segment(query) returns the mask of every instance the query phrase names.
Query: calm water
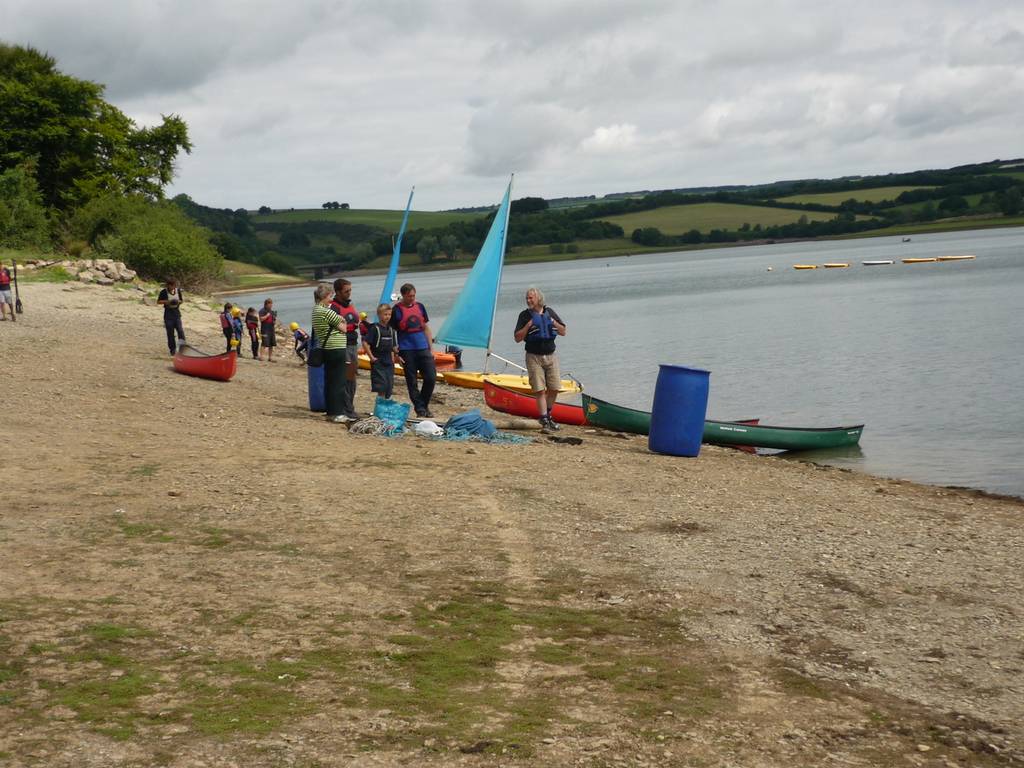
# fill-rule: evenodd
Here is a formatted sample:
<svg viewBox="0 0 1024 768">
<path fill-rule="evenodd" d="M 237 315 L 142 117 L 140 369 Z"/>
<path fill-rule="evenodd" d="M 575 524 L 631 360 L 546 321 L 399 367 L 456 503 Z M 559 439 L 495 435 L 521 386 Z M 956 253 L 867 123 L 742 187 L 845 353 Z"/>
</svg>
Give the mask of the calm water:
<svg viewBox="0 0 1024 768">
<path fill-rule="evenodd" d="M 649 410 L 660 362 L 687 365 L 712 371 L 708 417 L 726 419 L 759 416 L 763 423 L 794 426 L 867 424 L 859 450 L 801 456 L 880 475 L 1024 495 L 1024 352 L 1021 312 L 1024 307 L 1024 228 L 915 236 L 907 243 L 891 238 L 762 246 L 506 267 L 495 325 L 494 350 L 519 362 L 523 353 L 511 335 L 527 286 L 537 284 L 567 323 L 570 335 L 558 342 L 563 369 L 574 374 L 597 397 Z M 464 280 L 465 270 L 441 273 L 403 273 L 398 281 L 414 281 L 436 332 Z M 312 290 L 305 288 L 271 292 L 282 319 L 308 325 Z M 355 278 L 353 296 L 359 308 L 370 312 L 380 292 L 383 276 Z M 904 265 L 901 257 L 976 254 L 975 261 Z M 850 269 L 795 271 L 791 264 L 850 261 Z M 861 260 L 896 259 L 895 265 L 864 267 Z M 483 356 L 467 350 L 467 367 L 478 369 Z"/>
</svg>

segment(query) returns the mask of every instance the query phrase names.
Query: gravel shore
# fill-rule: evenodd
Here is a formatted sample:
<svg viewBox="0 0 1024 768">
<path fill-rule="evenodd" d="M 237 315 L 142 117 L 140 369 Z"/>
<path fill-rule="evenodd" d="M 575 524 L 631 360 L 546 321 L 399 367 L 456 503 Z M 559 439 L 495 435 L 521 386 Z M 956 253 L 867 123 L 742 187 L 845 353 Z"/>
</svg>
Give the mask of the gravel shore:
<svg viewBox="0 0 1024 768">
<path fill-rule="evenodd" d="M 3 471 L 0 517 L 0 764 L 49 766 L 348 765 L 1010 765 L 1024 762 L 1024 503 L 974 492 L 927 486 L 706 446 L 697 460 L 651 455 L 643 439 L 565 426 L 582 444 L 553 443 L 535 431 L 525 446 L 360 437 L 307 411 L 304 369 L 284 346 L 274 364 L 242 359 L 234 381 L 222 384 L 180 376 L 170 368 L 159 307 L 143 304 L 141 291 L 72 284 L 23 285 L 26 314 L 0 325 Z M 190 343 L 218 352 L 222 343 L 214 304 L 195 302 L 183 313 Z M 437 420 L 482 403 L 482 393 L 438 386 Z M 368 376 L 360 377 L 357 406 L 371 411 Z"/>
</svg>

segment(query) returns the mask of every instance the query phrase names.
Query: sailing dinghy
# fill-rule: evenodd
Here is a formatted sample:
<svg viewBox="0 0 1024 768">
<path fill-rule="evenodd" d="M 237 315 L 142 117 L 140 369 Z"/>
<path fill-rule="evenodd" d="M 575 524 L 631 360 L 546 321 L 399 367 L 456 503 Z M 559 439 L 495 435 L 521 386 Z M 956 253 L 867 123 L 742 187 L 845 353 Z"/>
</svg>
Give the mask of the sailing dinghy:
<svg viewBox="0 0 1024 768">
<path fill-rule="evenodd" d="M 443 373 L 446 383 L 467 388 L 483 389 L 485 379 L 501 386 L 522 391 L 530 391 L 529 383 L 523 367 L 494 353 L 491 349 L 491 340 L 503 265 L 510 210 L 510 199 L 512 184 L 511 179 L 482 247 L 450 312 L 434 339 L 445 344 L 485 350 L 484 370 L 477 372 L 456 371 Z M 487 372 L 492 357 L 522 371 L 524 375 L 512 374 L 500 374 Z M 561 392 L 579 392 L 583 387 L 573 379 L 562 379 Z"/>
</svg>

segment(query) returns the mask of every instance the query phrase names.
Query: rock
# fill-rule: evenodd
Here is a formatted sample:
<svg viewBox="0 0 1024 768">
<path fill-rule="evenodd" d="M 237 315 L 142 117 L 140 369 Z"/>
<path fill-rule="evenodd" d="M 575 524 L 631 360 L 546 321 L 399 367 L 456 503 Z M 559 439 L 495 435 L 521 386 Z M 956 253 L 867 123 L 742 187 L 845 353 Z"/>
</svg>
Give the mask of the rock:
<svg viewBox="0 0 1024 768">
<path fill-rule="evenodd" d="M 78 280 L 85 283 L 91 283 L 94 278 L 93 272 L 86 270 L 79 273 Z"/>
<path fill-rule="evenodd" d="M 104 286 L 109 286 L 113 285 L 115 281 L 109 277 L 99 277 L 94 281 L 98 284 Z"/>
</svg>

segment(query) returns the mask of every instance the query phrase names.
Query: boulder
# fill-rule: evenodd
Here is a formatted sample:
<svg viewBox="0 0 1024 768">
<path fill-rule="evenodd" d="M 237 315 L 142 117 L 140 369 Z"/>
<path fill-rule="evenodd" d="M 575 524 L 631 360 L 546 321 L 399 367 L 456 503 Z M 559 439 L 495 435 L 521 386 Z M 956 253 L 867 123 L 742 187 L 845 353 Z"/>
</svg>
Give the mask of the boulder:
<svg viewBox="0 0 1024 768">
<path fill-rule="evenodd" d="M 78 280 L 85 283 L 89 283 L 93 281 L 94 276 L 92 272 L 88 270 L 82 270 L 78 275 Z"/>
<path fill-rule="evenodd" d="M 109 277 L 104 276 L 96 278 L 95 282 L 100 285 L 105 286 L 109 286 L 113 285 L 115 281 Z"/>
</svg>

